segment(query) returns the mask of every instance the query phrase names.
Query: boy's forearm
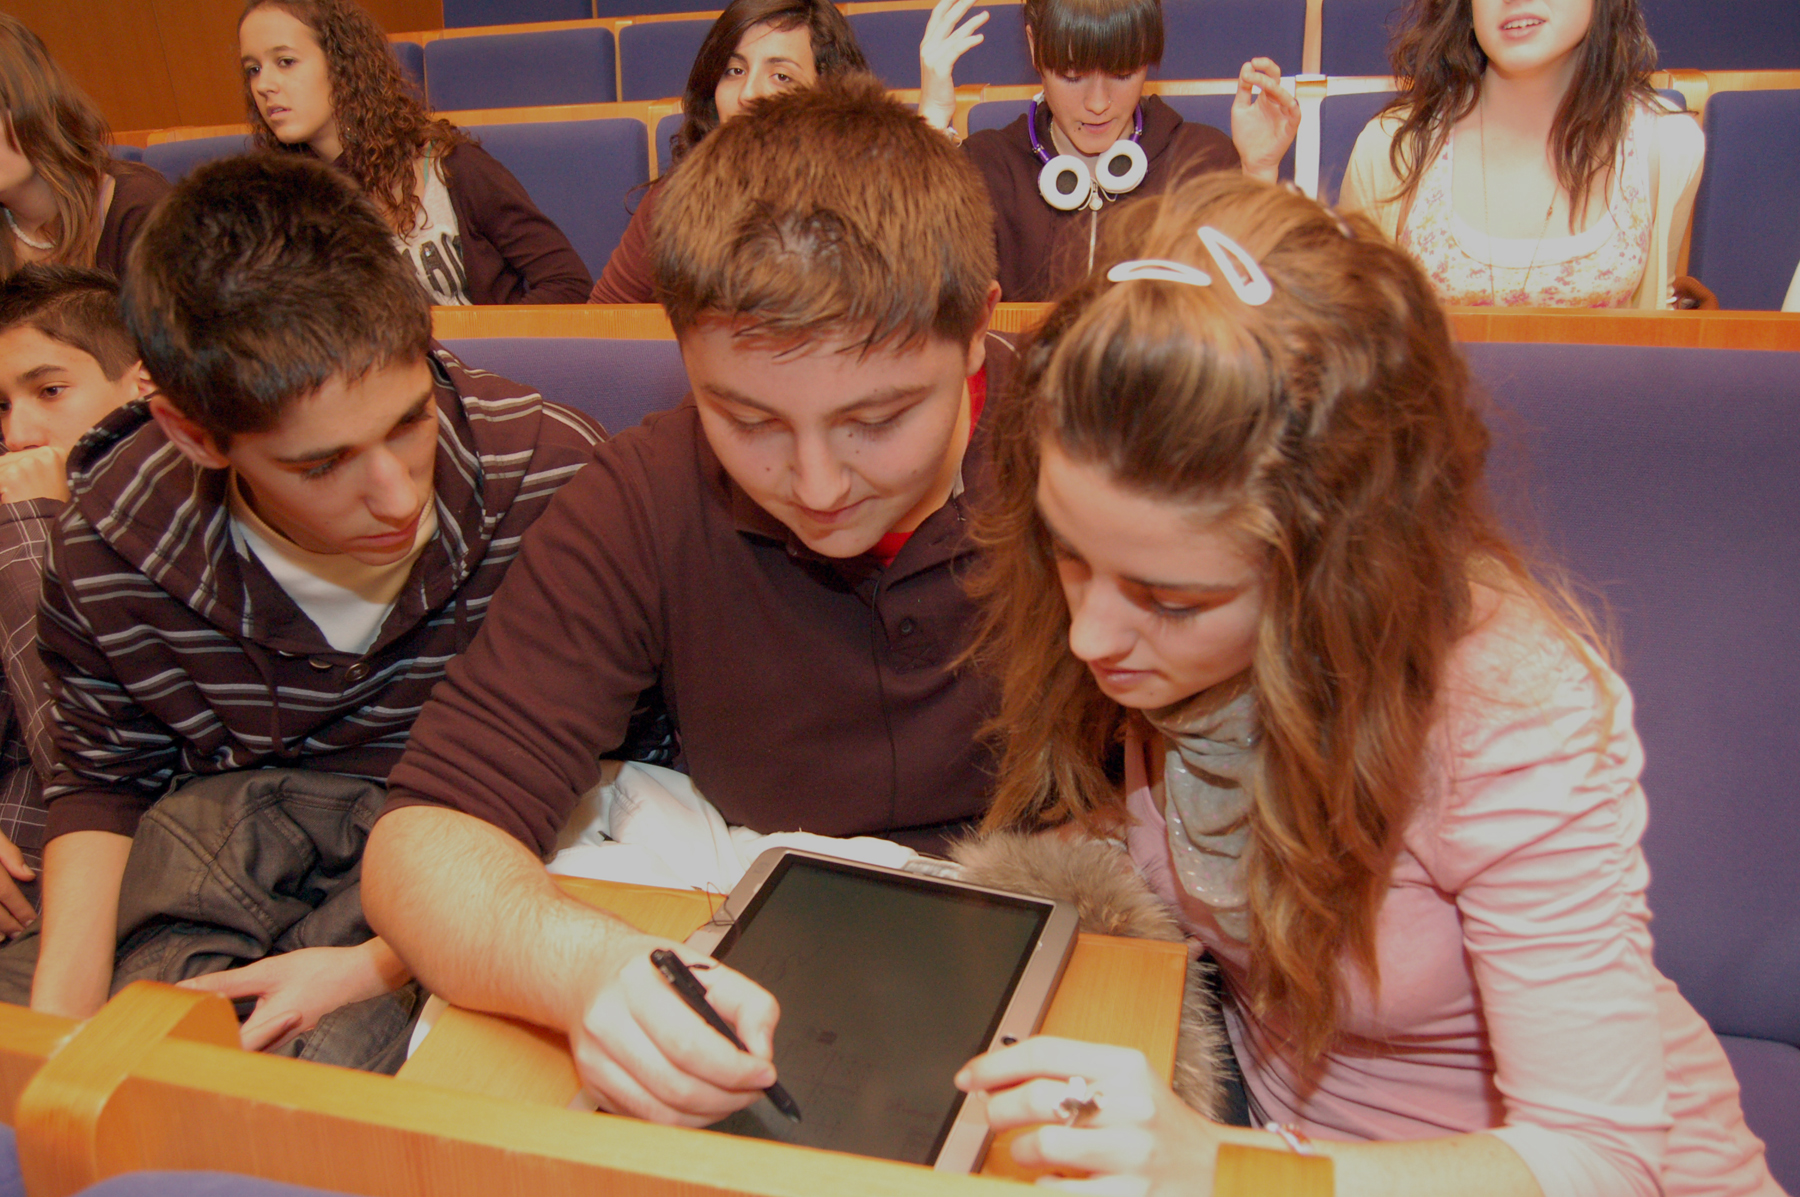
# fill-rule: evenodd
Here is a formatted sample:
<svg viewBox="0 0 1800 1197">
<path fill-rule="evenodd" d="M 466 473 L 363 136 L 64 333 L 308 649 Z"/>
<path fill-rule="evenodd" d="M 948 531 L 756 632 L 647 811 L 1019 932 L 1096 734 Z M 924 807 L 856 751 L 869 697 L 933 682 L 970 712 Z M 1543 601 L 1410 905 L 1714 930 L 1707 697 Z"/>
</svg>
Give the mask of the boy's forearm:
<svg viewBox="0 0 1800 1197">
<path fill-rule="evenodd" d="M 120 889 L 132 841 L 130 837 L 102 831 L 79 831 L 60 836 L 46 844 L 42 876 L 42 940 L 32 989 L 31 1008 L 74 1018 L 88 1018 L 105 1003 L 110 990 L 117 935 L 117 919 Z"/>
<path fill-rule="evenodd" d="M 410 806 L 391 812 L 377 823 L 365 851 L 362 878 L 363 907 L 371 925 L 430 991 L 455 1004 L 510 1015 L 567 1031 L 577 1024 L 597 991 L 618 969 L 620 952 L 643 937 L 620 920 L 569 898 L 550 880 L 541 862 L 520 842 L 484 821 L 440 807 Z"/>
</svg>

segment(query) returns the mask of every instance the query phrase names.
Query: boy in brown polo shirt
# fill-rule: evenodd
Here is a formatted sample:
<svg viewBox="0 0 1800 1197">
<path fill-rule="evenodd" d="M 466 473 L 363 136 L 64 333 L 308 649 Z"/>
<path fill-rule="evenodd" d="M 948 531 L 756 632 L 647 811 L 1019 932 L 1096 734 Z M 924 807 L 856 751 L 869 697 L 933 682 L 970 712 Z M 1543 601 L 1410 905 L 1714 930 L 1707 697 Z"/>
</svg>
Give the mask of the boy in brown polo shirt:
<svg viewBox="0 0 1800 1197">
<path fill-rule="evenodd" d="M 603 445 L 534 530 L 479 636 L 422 713 L 365 857 L 364 896 L 369 917 L 430 989 L 454 1002 L 567 1029 L 584 1083 L 609 1110 L 702 1125 L 750 1103 L 772 1079 L 773 999 L 727 969 L 708 973 L 708 990 L 752 1050 L 741 1054 L 691 1013 L 649 966 L 653 939 L 559 894 L 540 864 L 598 771 L 596 758 L 618 747 L 639 694 L 660 686 L 695 785 L 730 822 L 764 832 L 880 833 L 928 844 L 985 807 L 991 765 L 975 739 L 992 701 L 985 682 L 955 665 L 974 617 L 957 581 L 973 562 L 964 513 L 987 483 L 979 410 L 1011 354 L 987 329 L 997 292 L 986 190 L 959 152 L 865 78 L 772 97 L 709 136 L 669 182 L 655 221 L 657 288 L 679 339 L 694 398 Z"/>
</svg>

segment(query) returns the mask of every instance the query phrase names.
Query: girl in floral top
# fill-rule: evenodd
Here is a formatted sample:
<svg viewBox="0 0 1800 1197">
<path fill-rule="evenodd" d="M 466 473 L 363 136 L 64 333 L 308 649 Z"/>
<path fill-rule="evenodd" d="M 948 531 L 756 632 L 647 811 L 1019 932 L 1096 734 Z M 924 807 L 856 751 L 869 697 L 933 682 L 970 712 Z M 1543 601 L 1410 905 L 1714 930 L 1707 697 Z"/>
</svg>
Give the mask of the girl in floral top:
<svg viewBox="0 0 1800 1197">
<path fill-rule="evenodd" d="M 1657 308 L 1670 306 L 1677 262 L 1699 180 L 1705 142 L 1696 121 L 1659 98 L 1648 83 L 1657 59 L 1637 0 L 1414 0 L 1391 54 L 1402 91 L 1358 138 L 1343 188 L 1342 205 L 1365 211 L 1425 267 L 1441 299 L 1449 304 Z"/>
</svg>

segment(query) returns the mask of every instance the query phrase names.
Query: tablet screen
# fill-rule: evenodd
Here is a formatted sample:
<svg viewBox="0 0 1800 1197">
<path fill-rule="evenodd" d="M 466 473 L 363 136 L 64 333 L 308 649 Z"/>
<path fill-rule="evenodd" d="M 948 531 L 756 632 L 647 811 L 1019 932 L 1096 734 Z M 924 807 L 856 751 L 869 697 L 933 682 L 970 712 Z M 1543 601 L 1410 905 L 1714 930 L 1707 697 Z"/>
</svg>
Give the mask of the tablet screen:
<svg viewBox="0 0 1800 1197">
<path fill-rule="evenodd" d="M 781 1015 L 774 1041 L 774 1060 L 782 1083 L 798 1104 L 804 1120 L 794 1125 L 763 1100 L 710 1129 L 915 1163 L 931 1165 L 964 1099 L 953 1083 L 954 1073 L 989 1044 L 1052 909 L 1051 903 L 956 888 L 920 878 L 886 876 L 805 857 L 786 856 L 712 954 L 767 988 L 780 1001 Z"/>
</svg>

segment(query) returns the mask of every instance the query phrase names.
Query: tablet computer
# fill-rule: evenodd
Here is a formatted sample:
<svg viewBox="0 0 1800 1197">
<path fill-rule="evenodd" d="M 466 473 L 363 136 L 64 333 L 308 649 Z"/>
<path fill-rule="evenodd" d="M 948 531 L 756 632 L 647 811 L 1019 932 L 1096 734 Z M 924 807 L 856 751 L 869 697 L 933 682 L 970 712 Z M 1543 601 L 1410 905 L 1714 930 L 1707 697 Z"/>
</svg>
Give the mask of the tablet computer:
<svg viewBox="0 0 1800 1197">
<path fill-rule="evenodd" d="M 766 1098 L 711 1127 L 715 1130 L 968 1172 L 981 1164 L 989 1136 L 982 1111 L 954 1087 L 953 1076 L 971 1057 L 1037 1031 L 1074 946 L 1078 919 L 1073 905 L 782 848 L 760 855 L 716 917 L 687 941 L 766 987 L 781 1004 L 773 1056 L 780 1080 L 801 1109 L 802 1121 L 790 1122 Z"/>
</svg>

